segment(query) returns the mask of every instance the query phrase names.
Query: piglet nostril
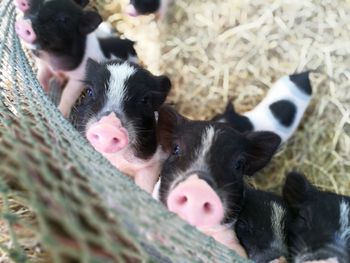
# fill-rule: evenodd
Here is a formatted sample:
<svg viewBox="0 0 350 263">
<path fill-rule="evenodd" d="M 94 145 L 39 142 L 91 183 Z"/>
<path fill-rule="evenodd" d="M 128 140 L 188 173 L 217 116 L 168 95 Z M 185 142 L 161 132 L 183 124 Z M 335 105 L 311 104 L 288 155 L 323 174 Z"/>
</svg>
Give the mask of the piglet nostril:
<svg viewBox="0 0 350 263">
<path fill-rule="evenodd" d="M 213 209 L 212 205 L 208 202 L 205 202 L 203 206 L 203 209 L 205 213 L 211 213 Z"/>
<path fill-rule="evenodd" d="M 26 30 L 25 32 L 29 37 L 31 34 L 32 33 L 28 30 Z"/>
<path fill-rule="evenodd" d="M 177 201 L 178 204 L 180 205 L 184 205 L 188 200 L 189 199 L 185 196 L 180 196 Z"/>
</svg>

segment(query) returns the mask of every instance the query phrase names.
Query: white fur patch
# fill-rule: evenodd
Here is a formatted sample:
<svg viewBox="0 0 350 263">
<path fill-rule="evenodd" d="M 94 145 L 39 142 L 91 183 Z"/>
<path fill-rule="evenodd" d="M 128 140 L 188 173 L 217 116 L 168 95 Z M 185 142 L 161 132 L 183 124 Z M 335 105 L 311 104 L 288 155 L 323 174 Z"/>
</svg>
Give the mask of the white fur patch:
<svg viewBox="0 0 350 263">
<path fill-rule="evenodd" d="M 244 116 L 248 117 L 253 125 L 255 131 L 270 131 L 274 132 L 280 136 L 283 142 L 287 141 L 292 135 L 297 128 L 310 101 L 311 97 L 305 94 L 290 80 L 289 76 L 286 76 L 277 81 L 272 87 L 264 99 L 252 110 L 243 114 Z M 290 127 L 286 127 L 280 124 L 280 122 L 274 117 L 269 108 L 271 104 L 281 100 L 287 100 L 293 103 L 296 107 L 296 114 L 293 122 Z"/>
<path fill-rule="evenodd" d="M 349 204 L 347 203 L 343 200 L 340 204 L 340 211 L 339 226 L 340 224 L 339 234 L 340 238 L 345 241 L 348 241 L 350 237 L 350 226 L 349 221 L 350 211 Z"/>
<path fill-rule="evenodd" d="M 120 65 L 111 65 L 107 66 L 108 71 L 109 69 L 110 74 L 109 87 L 107 93 L 107 102 L 102 111 L 102 112 L 112 110 L 121 113 L 123 112 L 122 104 L 127 98 L 126 92 L 126 88 L 125 84 L 128 79 L 135 73 L 135 69 L 126 62 Z"/>
<path fill-rule="evenodd" d="M 159 193 L 161 181 L 161 178 L 159 178 L 155 186 L 154 187 L 152 194 L 152 196 L 154 199 L 159 201 Z"/>
<path fill-rule="evenodd" d="M 274 235 L 274 239 L 280 246 L 280 244 L 284 244 L 285 237 L 284 234 L 284 229 L 285 227 L 283 219 L 285 215 L 285 211 L 281 206 L 274 202 L 273 201 L 271 205 L 272 209 L 272 213 L 271 217 L 272 227 Z"/>
</svg>

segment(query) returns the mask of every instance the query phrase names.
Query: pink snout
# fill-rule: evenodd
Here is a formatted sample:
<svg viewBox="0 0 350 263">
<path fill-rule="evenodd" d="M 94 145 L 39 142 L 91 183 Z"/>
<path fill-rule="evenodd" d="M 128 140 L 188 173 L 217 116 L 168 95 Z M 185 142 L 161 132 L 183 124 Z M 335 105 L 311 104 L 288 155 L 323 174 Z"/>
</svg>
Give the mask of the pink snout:
<svg viewBox="0 0 350 263">
<path fill-rule="evenodd" d="M 207 183 L 207 182 L 199 178 L 198 175 L 191 175 L 186 181 L 182 182 L 173 190 L 170 193 L 167 200 L 167 206 L 170 211 L 176 213 L 181 218 L 190 224 L 199 228 L 204 227 L 211 227 L 220 224 L 224 216 L 224 209 L 221 200 L 212 188 Z"/>
<path fill-rule="evenodd" d="M 114 112 L 109 115 L 104 117 L 98 122 L 94 124 L 87 130 L 86 135 L 88 140 L 96 150 L 102 153 L 115 153 L 121 150 L 127 146 L 129 141 L 128 136 L 127 130 L 122 126 L 120 119 L 115 116 Z"/>
<path fill-rule="evenodd" d="M 129 4 L 127 7 L 126 12 L 129 16 L 133 16 L 134 17 L 139 15 L 139 14 L 138 12 L 132 4 Z"/>
<path fill-rule="evenodd" d="M 32 44 L 36 39 L 36 35 L 32 27 L 30 20 L 18 20 L 15 25 L 16 33 L 26 42 L 30 44 Z"/>
<path fill-rule="evenodd" d="M 15 0 L 15 4 L 18 8 L 19 9 L 23 12 L 27 12 L 25 11 L 29 10 L 30 7 L 29 2 L 28 0 Z"/>
</svg>

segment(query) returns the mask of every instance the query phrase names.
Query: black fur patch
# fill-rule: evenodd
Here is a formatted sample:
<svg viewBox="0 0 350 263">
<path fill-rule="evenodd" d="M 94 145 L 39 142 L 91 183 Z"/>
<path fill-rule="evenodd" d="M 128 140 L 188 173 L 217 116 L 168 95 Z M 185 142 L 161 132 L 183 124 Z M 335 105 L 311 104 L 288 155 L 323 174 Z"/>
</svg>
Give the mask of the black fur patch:
<svg viewBox="0 0 350 263">
<path fill-rule="evenodd" d="M 269 106 L 270 109 L 275 118 L 284 126 L 286 127 L 290 127 L 293 123 L 296 116 L 296 114 L 297 110 L 295 105 L 291 102 L 287 100 L 281 100 L 276 102 L 275 102 Z"/>
<path fill-rule="evenodd" d="M 140 14 L 144 15 L 154 13 L 160 8 L 160 1 L 162 0 L 131 0 L 130 2 L 135 8 L 138 12 Z"/>
<path fill-rule="evenodd" d="M 340 238 L 344 232 L 338 232 L 341 228 L 340 224 L 341 214 L 340 205 L 343 203 L 350 207 L 350 197 L 339 195 L 330 192 L 320 191 L 309 182 L 303 175 L 294 172 L 288 174 L 283 190 L 283 197 L 288 206 L 292 216 L 290 221 L 287 226 L 288 234 L 288 245 L 292 259 L 297 256 L 306 256 L 302 259 L 306 261 L 321 260 L 325 260 L 329 258 L 337 258 L 339 263 L 345 263 L 350 262 L 350 239 L 346 237 Z M 345 221 L 350 221 L 350 215 L 349 213 Z M 300 248 L 305 248 L 301 252 Z M 346 225 L 347 223 L 342 221 Z"/>
<path fill-rule="evenodd" d="M 115 37 L 111 37 L 109 38 L 103 38 L 99 39 L 99 43 L 101 47 L 103 53 L 105 57 L 111 59 L 112 55 L 116 57 L 121 59 L 126 60 L 131 56 L 136 56 L 136 52 L 134 48 L 134 42 L 130 40 L 126 39 L 120 39 Z"/>
<path fill-rule="evenodd" d="M 286 221 L 288 216 L 288 212 L 282 198 L 274 194 L 257 190 L 247 187 L 245 193 L 244 203 L 235 225 L 235 229 L 238 239 L 245 249 L 249 258 L 256 262 L 269 262 L 279 258 L 282 256 L 287 256 L 285 235 L 284 234 L 285 228 L 280 225 L 282 234 L 282 238 L 281 242 L 274 242 L 275 235 L 273 227 L 273 224 L 280 223 L 284 224 Z M 272 222 L 274 218 L 273 213 L 273 204 L 277 205 L 284 211 L 284 215 L 280 222 Z"/>
<path fill-rule="evenodd" d="M 216 116 L 211 120 L 216 121 L 218 121 L 222 119 L 226 120 L 227 123 L 236 130 L 241 132 L 252 131 L 254 127 L 248 117 L 241 115 L 236 112 L 232 103 L 229 103 L 226 108 L 225 112 Z"/>
<path fill-rule="evenodd" d="M 311 95 L 312 93 L 312 89 L 309 77 L 309 73 L 311 72 L 304 72 L 302 73 L 291 75 L 289 77 L 292 82 L 296 84 L 296 85 L 300 90 L 308 95 Z"/>
</svg>

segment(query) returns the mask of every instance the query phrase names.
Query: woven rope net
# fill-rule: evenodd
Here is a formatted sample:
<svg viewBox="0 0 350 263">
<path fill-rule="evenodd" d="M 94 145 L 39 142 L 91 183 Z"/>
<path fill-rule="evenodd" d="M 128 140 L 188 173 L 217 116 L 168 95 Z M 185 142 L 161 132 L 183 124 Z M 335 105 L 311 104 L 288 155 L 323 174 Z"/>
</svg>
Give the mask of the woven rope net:
<svg viewBox="0 0 350 263">
<path fill-rule="evenodd" d="M 0 259 L 9 258 L 16 262 L 37 261 L 36 255 L 30 255 L 22 248 L 27 236 L 36 236 L 49 255 L 45 258 L 50 262 L 210 262 L 241 262 L 235 254 L 176 218 L 148 195 L 137 188 L 129 179 L 118 172 L 101 156 L 94 151 L 87 143 L 61 115 L 53 104 L 43 92 L 36 78 L 30 61 L 26 55 L 14 31 L 16 12 L 11 0 L 1 0 L 0 7 L 0 156 L 1 231 L 6 232 L 8 237 L 1 239 L 0 250 L 2 255 Z M 35 214 L 35 220 L 27 220 L 24 206 Z"/>
</svg>

